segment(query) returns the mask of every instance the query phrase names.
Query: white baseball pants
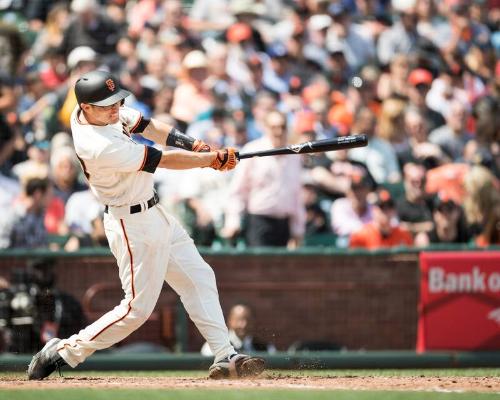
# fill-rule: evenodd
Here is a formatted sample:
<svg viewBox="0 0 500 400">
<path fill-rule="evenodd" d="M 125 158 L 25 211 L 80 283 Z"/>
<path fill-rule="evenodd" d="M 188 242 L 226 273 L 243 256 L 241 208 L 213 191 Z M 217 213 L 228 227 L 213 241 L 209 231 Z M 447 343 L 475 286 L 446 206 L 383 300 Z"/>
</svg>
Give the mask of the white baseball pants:
<svg viewBox="0 0 500 400">
<path fill-rule="evenodd" d="M 228 338 L 228 332 L 220 305 L 214 273 L 210 266 L 202 259 L 192 240 L 180 224 L 172 216 L 168 215 L 159 204 L 147 210 L 134 214 L 129 214 L 129 207 L 110 207 L 104 218 L 104 226 L 111 250 L 117 260 L 124 297 L 118 306 L 78 333 L 61 341 L 57 351 L 70 366 L 74 368 L 97 350 L 107 348 L 127 337 L 147 320 L 156 305 L 164 280 L 176 291 L 190 317 L 210 346 L 216 361 L 235 352 Z"/>
</svg>

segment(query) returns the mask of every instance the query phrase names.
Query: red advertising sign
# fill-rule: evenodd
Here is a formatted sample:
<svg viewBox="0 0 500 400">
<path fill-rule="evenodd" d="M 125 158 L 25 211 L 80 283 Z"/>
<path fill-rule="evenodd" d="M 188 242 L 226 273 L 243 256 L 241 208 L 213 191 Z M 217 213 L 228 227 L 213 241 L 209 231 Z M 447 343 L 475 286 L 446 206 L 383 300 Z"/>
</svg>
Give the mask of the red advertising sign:
<svg viewBox="0 0 500 400">
<path fill-rule="evenodd" d="M 421 282 L 417 346 L 417 351 L 438 350 L 500 350 L 500 252 L 496 251 L 482 252 L 421 252 L 420 259 Z"/>
</svg>

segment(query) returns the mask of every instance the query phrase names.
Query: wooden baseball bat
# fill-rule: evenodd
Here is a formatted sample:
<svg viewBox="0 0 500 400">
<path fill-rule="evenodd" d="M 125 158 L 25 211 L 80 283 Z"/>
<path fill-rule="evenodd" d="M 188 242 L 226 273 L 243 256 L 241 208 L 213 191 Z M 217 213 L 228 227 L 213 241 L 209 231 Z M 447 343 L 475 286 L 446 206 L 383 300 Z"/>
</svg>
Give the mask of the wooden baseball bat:
<svg viewBox="0 0 500 400">
<path fill-rule="evenodd" d="M 332 151 L 366 146 L 368 142 L 367 136 L 364 134 L 359 135 L 355 135 L 338 137 L 333 139 L 330 139 L 311 141 L 279 148 L 252 152 L 242 153 L 237 152 L 236 155 L 239 160 L 248 158 L 279 155 L 294 154 L 302 154 L 322 152 Z"/>
</svg>

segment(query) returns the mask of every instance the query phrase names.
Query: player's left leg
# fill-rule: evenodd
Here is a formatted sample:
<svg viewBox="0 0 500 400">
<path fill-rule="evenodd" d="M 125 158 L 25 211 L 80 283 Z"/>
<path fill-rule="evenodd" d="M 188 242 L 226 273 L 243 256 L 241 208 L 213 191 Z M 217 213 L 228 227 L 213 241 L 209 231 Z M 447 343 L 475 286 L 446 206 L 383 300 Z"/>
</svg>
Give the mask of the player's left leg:
<svg viewBox="0 0 500 400">
<path fill-rule="evenodd" d="M 170 228 L 157 210 L 152 209 L 140 214 L 128 215 L 123 218 L 117 219 L 106 216 L 106 232 L 111 249 L 117 260 L 119 276 L 124 292 L 124 296 L 120 304 L 78 333 L 64 340 L 53 339 L 38 353 L 33 358 L 28 369 L 28 379 L 43 379 L 48 376 L 60 365 L 66 364 L 74 368 L 96 351 L 107 348 L 124 339 L 143 324 L 152 312 L 162 289 L 170 248 L 168 244 L 170 236 Z M 149 226 L 154 235 L 143 234 Z M 157 238 L 166 238 L 165 243 Z"/>
</svg>

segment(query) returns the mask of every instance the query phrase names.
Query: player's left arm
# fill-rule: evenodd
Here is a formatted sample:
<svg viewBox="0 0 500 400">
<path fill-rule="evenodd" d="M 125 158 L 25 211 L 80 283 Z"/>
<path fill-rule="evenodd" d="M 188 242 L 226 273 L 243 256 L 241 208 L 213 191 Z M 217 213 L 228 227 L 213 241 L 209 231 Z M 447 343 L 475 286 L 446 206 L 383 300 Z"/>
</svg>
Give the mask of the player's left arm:
<svg viewBox="0 0 500 400">
<path fill-rule="evenodd" d="M 141 116 L 141 120 L 132 129 L 132 133 L 139 133 L 146 138 L 159 144 L 171 146 L 191 151 L 200 152 L 211 152 L 210 146 L 200 140 L 194 138 L 183 133 L 171 125 L 153 118 L 151 119 L 146 119 Z"/>
</svg>

